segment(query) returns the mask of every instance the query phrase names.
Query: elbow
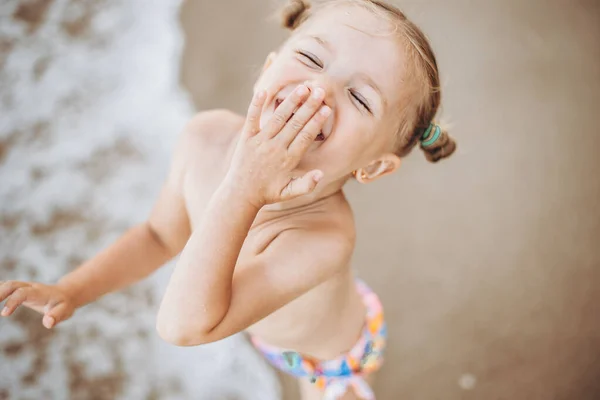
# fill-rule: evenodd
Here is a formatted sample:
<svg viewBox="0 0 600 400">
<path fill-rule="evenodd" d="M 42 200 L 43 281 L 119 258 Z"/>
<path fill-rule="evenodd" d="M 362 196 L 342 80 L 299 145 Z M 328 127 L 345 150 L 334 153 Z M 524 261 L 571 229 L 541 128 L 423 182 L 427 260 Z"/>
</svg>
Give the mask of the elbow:
<svg viewBox="0 0 600 400">
<path fill-rule="evenodd" d="M 192 334 L 190 330 L 184 329 L 180 329 L 162 325 L 157 323 L 156 329 L 159 337 L 164 341 L 172 345 L 180 347 L 189 347 L 198 345 L 203 344 L 202 340 L 199 340 L 200 336 L 196 334 Z"/>
<path fill-rule="evenodd" d="M 156 330 L 159 337 L 164 341 L 172 345 L 180 347 L 187 347 L 196 346 L 208 343 L 210 343 L 208 332 L 204 330 L 188 326 L 179 326 L 178 324 L 171 322 L 167 323 L 158 321 L 156 325 Z"/>
</svg>

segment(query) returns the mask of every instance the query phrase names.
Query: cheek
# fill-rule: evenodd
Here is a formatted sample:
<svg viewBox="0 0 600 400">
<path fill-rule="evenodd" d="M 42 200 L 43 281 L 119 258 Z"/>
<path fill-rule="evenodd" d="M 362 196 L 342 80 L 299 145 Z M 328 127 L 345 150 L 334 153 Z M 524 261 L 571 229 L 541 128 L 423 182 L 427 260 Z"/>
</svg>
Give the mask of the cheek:
<svg viewBox="0 0 600 400">
<path fill-rule="evenodd" d="M 374 158 L 374 152 L 373 133 L 369 133 L 367 129 L 371 129 L 356 121 L 349 118 L 344 123 L 339 123 L 334 132 L 322 146 L 318 150 L 311 154 L 310 162 L 321 165 L 332 172 L 337 176 L 341 176 L 348 173 L 352 170 L 367 163 Z"/>
<path fill-rule="evenodd" d="M 302 72 L 301 68 L 299 68 L 298 63 L 291 60 L 284 61 L 275 61 L 271 66 L 261 73 L 261 75 L 256 83 L 256 90 L 278 90 L 285 86 L 290 82 L 301 78 Z"/>
<path fill-rule="evenodd" d="M 334 151 L 339 151 L 343 157 L 347 159 L 349 163 L 353 163 L 362 159 L 370 155 L 374 140 L 373 126 L 369 123 L 365 123 L 364 119 L 352 113 L 345 116 L 341 115 L 339 119 L 334 133 L 330 138 L 330 144 Z"/>
</svg>

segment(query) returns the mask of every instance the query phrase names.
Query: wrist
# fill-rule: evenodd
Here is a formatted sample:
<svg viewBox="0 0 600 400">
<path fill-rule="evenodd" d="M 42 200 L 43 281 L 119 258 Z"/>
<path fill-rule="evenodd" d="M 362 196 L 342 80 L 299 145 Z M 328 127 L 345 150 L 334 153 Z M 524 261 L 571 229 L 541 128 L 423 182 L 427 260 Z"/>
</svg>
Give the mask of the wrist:
<svg viewBox="0 0 600 400">
<path fill-rule="evenodd" d="M 53 286 L 58 289 L 68 300 L 76 308 L 80 307 L 77 300 L 78 295 L 77 294 L 79 291 L 76 286 L 66 280 L 66 279 L 62 278 Z"/>
<path fill-rule="evenodd" d="M 220 201 L 224 201 L 230 203 L 246 208 L 252 209 L 257 212 L 266 204 L 261 200 L 259 195 L 246 187 L 247 185 L 242 184 L 237 180 L 233 179 L 231 176 L 227 176 L 222 182 L 215 194 L 216 196 L 220 197 Z"/>
</svg>

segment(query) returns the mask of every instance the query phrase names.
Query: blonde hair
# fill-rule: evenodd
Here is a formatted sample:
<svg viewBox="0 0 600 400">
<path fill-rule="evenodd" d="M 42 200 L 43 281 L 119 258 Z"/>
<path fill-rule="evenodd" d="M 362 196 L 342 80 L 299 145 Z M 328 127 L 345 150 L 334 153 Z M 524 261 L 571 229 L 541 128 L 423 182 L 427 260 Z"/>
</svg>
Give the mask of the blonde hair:
<svg viewBox="0 0 600 400">
<path fill-rule="evenodd" d="M 388 19 L 395 27 L 394 31 L 403 41 L 410 65 L 407 70 L 414 85 L 408 85 L 403 89 L 408 92 L 404 94 L 399 121 L 398 132 L 394 145 L 394 151 L 399 156 L 404 157 L 412 150 L 435 117 L 441 102 L 440 79 L 436 59 L 428 40 L 421 30 L 405 16 L 401 10 L 385 1 L 377 0 L 323 0 L 313 4 L 306 0 L 290 0 L 283 8 L 281 12 L 281 22 L 284 27 L 294 31 L 320 10 L 343 3 L 363 6 L 375 13 Z M 440 137 L 430 146 L 424 147 L 421 143 L 420 147 L 428 161 L 436 162 L 451 155 L 456 150 L 456 142 L 451 138 L 446 130 L 442 129 Z"/>
</svg>

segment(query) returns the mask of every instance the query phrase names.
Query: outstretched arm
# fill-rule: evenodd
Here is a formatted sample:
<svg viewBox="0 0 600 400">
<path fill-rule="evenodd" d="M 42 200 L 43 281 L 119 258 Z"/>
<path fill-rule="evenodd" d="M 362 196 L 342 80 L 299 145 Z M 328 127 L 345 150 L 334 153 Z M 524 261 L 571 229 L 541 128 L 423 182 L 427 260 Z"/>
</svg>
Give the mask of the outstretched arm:
<svg viewBox="0 0 600 400">
<path fill-rule="evenodd" d="M 42 322 L 46 328 L 51 328 L 70 317 L 76 309 L 85 305 L 108 293 L 121 289 L 146 277 L 182 250 L 190 235 L 190 227 L 181 189 L 181 176 L 190 132 L 186 132 L 182 136 L 176 149 L 170 173 L 148 220 L 128 230 L 117 241 L 61 279 L 54 286 L 34 282 L 12 281 L 0 282 L 0 302 L 7 300 L 1 316 L 9 316 L 21 305 L 43 314 Z"/>
</svg>

